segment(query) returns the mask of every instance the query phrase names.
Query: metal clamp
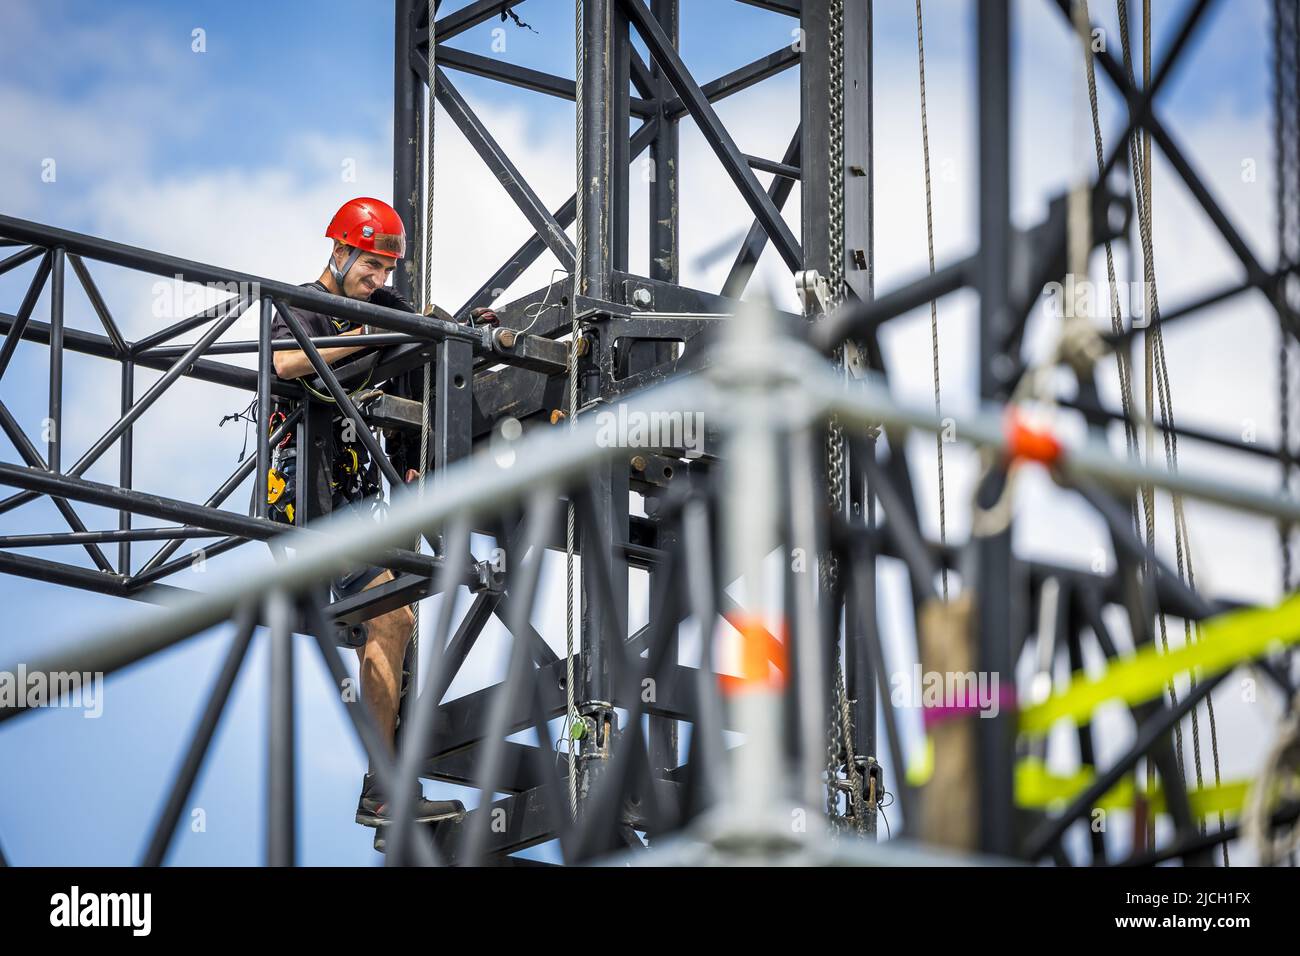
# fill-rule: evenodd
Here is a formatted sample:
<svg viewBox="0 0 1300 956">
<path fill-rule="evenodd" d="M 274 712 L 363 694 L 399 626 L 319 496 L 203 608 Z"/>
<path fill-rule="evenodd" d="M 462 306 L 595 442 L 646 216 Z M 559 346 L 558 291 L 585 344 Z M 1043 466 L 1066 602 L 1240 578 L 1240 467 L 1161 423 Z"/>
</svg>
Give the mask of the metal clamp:
<svg viewBox="0 0 1300 956">
<path fill-rule="evenodd" d="M 829 285 L 816 269 L 797 272 L 794 277 L 796 292 L 799 297 L 805 316 L 825 315 L 829 310 Z"/>
</svg>

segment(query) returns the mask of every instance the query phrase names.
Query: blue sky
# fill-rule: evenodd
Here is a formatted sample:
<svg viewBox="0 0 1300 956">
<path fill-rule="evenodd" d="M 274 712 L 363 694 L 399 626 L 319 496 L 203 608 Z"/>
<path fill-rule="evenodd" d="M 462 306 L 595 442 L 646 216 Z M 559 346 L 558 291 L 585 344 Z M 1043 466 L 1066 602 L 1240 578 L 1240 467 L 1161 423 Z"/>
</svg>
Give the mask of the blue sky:
<svg viewBox="0 0 1300 956">
<path fill-rule="evenodd" d="M 391 11 L 383 2 L 19 2 L 0 10 L 0 111 L 7 123 L 0 149 L 0 212 L 290 281 L 314 279 L 325 257 L 324 222 L 343 198 L 391 193 Z M 225 648 L 223 632 L 206 635 L 110 680 L 102 719 L 53 710 L 6 724 L 0 733 L 0 845 L 16 863 L 129 863 L 135 860 Z M 1219 198 L 1266 259 L 1272 256 L 1267 3 L 1219 2 L 1160 106 Z M 913 4 L 876 3 L 878 273 L 884 290 L 925 269 Z M 1075 81 L 1069 31 L 1045 0 L 1016 0 L 1014 209 L 1020 222 L 1036 221 L 1076 167 L 1070 137 Z M 265 646 L 256 642 L 191 801 L 206 812 L 207 831 L 180 833 L 169 863 L 249 864 L 261 860 Z M 936 241 L 941 262 L 975 244 L 973 3 L 925 3 L 930 134 L 935 166 Z M 363 762 L 309 644 L 299 644 L 301 859 L 308 864 L 376 862 L 367 832 L 350 821 Z M 1199 321 L 1237 332 L 1211 355 L 1192 337 L 1168 336 L 1181 417 L 1232 433 L 1251 418 L 1267 441 L 1275 419 L 1271 321 L 1259 304 L 1246 301 Z M 443 116 L 439 128 L 435 298 L 455 306 L 528 235 L 527 227 Z M 229 390 L 183 384 L 170 406 L 149 412 L 137 432 L 137 486 L 201 501 L 235 465 L 243 433 L 216 420 L 247 403 Z M 573 191 L 571 104 L 454 72 L 450 74 L 548 204 L 557 205 Z M 49 650 L 136 609 L 103 597 L 5 576 L 0 595 L 11 625 L 0 642 L 4 661 Z M 683 0 L 682 55 L 704 82 L 790 42 L 792 20 L 728 0 Z M 748 226 L 746 211 L 688 120 L 683 125 L 683 275 L 688 284 L 716 290 L 728 265 L 697 265 L 698 255 Z M 1158 162 L 1155 183 L 1161 296 L 1170 305 L 1241 273 Z M 1211 589 L 1266 600 L 1276 576 L 1270 527 L 1193 510 Z M 572 7 L 557 0 L 528 0 L 518 11 L 537 33 L 493 20 L 455 39 L 456 47 L 571 76 Z M 718 111 L 745 151 L 778 157 L 797 119 L 798 87 L 793 71 L 719 104 Z M 1034 553 L 1079 560 L 1105 543 L 1093 519 L 1031 478 L 1024 507 L 1055 516 L 1055 522 L 1025 522 L 1019 543 Z M 69 355 L 69 461 L 116 418 L 117 379 L 107 362 Z M 945 399 L 959 407 L 973 398 L 972 298 L 959 296 L 943 302 Z M 38 440 L 46 386 L 46 352 L 24 343 L 0 386 L 0 397 L 32 437 Z M 927 315 L 901 320 L 885 340 L 901 391 L 924 395 L 930 390 Z M 155 330 L 150 280 L 92 265 L 111 308 L 131 338 Z M 4 534 L 58 529 L 62 522 L 41 502 L 2 516 Z M 936 530 L 932 449 L 922 445 L 914 462 L 926 520 Z M 491 677 L 502 642 L 494 631 L 453 696 Z M 1187 3 L 1158 3 L 1154 27 L 1157 62 Z M 791 301 L 788 272 L 768 253 L 754 282 Z M 1194 464 L 1269 485 L 1275 477 L 1190 451 Z M 0 276 L 0 310 L 15 312 L 31 270 Z M 553 648 L 564 646 L 553 595 L 534 617 Z M 250 547 L 209 563 L 207 574 L 220 575 L 265 557 Z M 633 209 L 632 268 L 645 269 L 645 208 Z M 1099 76 L 1107 142 L 1121 125 L 1118 100 Z M 1092 4 L 1114 54 L 1120 51 L 1112 7 Z M 553 264 L 544 258 L 506 297 L 541 286 Z M 83 299 L 70 292 L 68 323 L 96 329 Z M 1244 710 L 1238 723 L 1242 738 L 1257 736 L 1268 715 Z M 975 463 L 957 454 L 947 462 L 950 483 L 972 477 Z M 113 514 L 82 506 L 89 528 L 116 526 Z M 84 565 L 84 550 L 42 549 L 43 556 Z M 950 531 L 965 531 L 964 500 L 950 506 Z M 40 180 L 45 159 L 57 160 L 57 182 Z M 896 605 L 898 655 L 909 638 Z M 206 53 L 190 49 L 195 28 L 205 31 Z M 188 572 L 175 583 L 202 588 L 206 578 Z M 357 181 L 341 181 L 339 164 L 352 160 Z M 1246 159 L 1258 163 L 1258 180 L 1240 176 Z M 249 496 L 245 487 L 227 505 L 239 511 Z M 95 467 L 88 476 L 112 481 L 112 468 Z M 505 51 L 492 50 L 497 28 L 504 30 Z M 438 789 L 473 803 L 472 791 Z M 797 230 L 798 202 L 785 215 Z"/>
</svg>

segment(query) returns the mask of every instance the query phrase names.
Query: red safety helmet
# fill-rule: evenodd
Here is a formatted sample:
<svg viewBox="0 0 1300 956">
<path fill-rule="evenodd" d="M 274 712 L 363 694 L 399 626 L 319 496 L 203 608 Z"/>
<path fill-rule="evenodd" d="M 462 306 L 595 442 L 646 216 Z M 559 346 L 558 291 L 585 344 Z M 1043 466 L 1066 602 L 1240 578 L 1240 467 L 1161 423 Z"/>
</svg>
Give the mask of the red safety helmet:
<svg viewBox="0 0 1300 956">
<path fill-rule="evenodd" d="M 341 292 L 345 276 L 356 261 L 365 251 L 400 260 L 405 254 L 405 233 L 402 221 L 396 210 L 383 201 L 366 197 L 359 197 L 348 201 L 336 212 L 326 231 L 325 236 L 353 247 L 342 269 L 337 267 L 331 255 L 328 267 Z"/>
<path fill-rule="evenodd" d="M 396 210 L 383 201 L 374 198 L 360 197 L 348 201 L 336 212 L 326 231 L 326 236 L 367 252 L 371 252 L 397 259 L 403 258 L 405 253 L 405 230 L 401 219 Z"/>
</svg>

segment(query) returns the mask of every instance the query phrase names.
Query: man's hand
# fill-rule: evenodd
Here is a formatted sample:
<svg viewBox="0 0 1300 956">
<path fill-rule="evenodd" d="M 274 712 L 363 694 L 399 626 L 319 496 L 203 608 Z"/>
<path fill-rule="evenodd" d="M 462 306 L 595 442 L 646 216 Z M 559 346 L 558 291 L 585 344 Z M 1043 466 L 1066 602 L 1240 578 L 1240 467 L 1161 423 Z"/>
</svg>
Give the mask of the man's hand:
<svg viewBox="0 0 1300 956">
<path fill-rule="evenodd" d="M 417 469 L 408 469 L 406 475 L 406 482 L 409 483 L 417 480 L 419 473 Z"/>
<path fill-rule="evenodd" d="M 470 324 L 476 326 L 492 326 L 494 327 L 499 325 L 499 318 L 492 309 L 484 307 L 472 309 L 469 315 Z"/>
</svg>

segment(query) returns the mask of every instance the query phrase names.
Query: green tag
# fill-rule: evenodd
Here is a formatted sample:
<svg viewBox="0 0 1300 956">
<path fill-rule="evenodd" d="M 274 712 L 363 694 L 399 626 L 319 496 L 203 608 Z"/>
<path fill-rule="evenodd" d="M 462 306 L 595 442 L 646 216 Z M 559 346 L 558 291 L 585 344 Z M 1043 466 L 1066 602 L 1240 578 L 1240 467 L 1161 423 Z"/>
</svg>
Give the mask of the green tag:
<svg viewBox="0 0 1300 956">
<path fill-rule="evenodd" d="M 578 720 L 571 726 L 570 735 L 572 740 L 578 740 L 585 736 L 586 732 L 586 725 L 584 720 Z"/>
</svg>

